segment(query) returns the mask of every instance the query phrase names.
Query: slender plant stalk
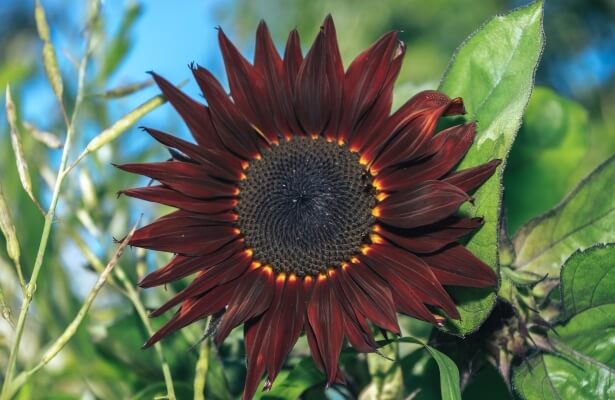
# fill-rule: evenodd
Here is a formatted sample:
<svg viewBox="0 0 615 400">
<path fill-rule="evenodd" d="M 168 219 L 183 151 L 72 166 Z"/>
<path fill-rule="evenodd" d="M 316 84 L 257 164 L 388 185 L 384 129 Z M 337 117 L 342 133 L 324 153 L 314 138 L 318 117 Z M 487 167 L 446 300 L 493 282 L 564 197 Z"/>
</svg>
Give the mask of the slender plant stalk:
<svg viewBox="0 0 615 400">
<path fill-rule="evenodd" d="M 97 295 L 106 282 L 117 263 L 129 241 L 133 235 L 139 223 L 139 220 L 116 250 L 114 254 L 108 263 L 103 269 L 95 284 L 89 293 L 76 316 L 62 333 L 45 353 L 37 365 L 31 369 L 18 375 L 16 379 L 11 384 L 7 391 L 7 397 L 11 397 L 28 379 L 51 361 L 65 346 L 76 333 L 91 307 Z"/>
<path fill-rule="evenodd" d="M 127 295 L 133 304 L 137 312 L 145 327 L 147 332 L 150 336 L 154 334 L 149 318 L 144 306 L 140 300 L 138 293 L 135 289 L 122 269 L 119 269 L 115 272 L 118 279 L 124 286 L 127 292 Z M 166 361 L 160 343 L 156 343 L 154 347 L 161 365 L 167 391 L 167 398 L 170 400 L 175 400 L 176 398 L 173 382 L 169 366 Z"/>
<path fill-rule="evenodd" d="M 120 265 L 117 265 L 114 270 L 115 276 L 122 286 L 118 288 L 132 303 L 144 326 L 149 336 L 153 335 L 154 331 L 152 327 L 146 310 L 140 298 L 138 293 Z M 154 347 L 161 366 L 164 379 L 167 390 L 167 395 L 168 399 L 173 400 L 176 398 L 172 377 L 169 366 L 163 353 L 161 343 L 156 343 Z M 93 265 L 95 269 L 99 270 L 103 268 L 102 262 L 86 247 L 81 247 L 85 244 L 81 238 L 73 234 L 73 239 L 81 249 L 88 260 Z"/>
<path fill-rule="evenodd" d="M 87 34 L 85 52 L 80 63 L 78 74 L 78 81 L 77 92 L 74 109 L 67 130 L 65 142 L 58 171 L 58 176 L 54 188 L 49 208 L 45 216 L 45 220 L 40 242 L 31 277 L 26 289 L 17 322 L 14 339 L 11 348 L 4 381 L 0 395 L 0 400 L 8 400 L 8 395 L 7 391 L 11 384 L 25 324 L 28 313 L 36 288 L 38 276 L 41 270 L 49 238 L 57 204 L 59 199 L 61 186 L 66 176 L 64 173 L 66 166 L 75 128 L 75 123 L 84 95 L 84 87 L 87 63 L 91 49 L 91 33 L 88 29 Z"/>
<path fill-rule="evenodd" d="M 205 391 L 206 380 L 209 364 L 209 340 L 202 340 L 199 346 L 199 356 L 198 360 L 196 364 L 195 372 L 194 389 L 194 400 L 205 400 L 204 389 Z"/>
<path fill-rule="evenodd" d="M 14 323 L 12 319 L 11 310 L 8 306 L 5 301 L 4 293 L 1 287 L 0 288 L 0 313 L 4 319 L 8 322 L 10 326 L 14 328 Z"/>
</svg>

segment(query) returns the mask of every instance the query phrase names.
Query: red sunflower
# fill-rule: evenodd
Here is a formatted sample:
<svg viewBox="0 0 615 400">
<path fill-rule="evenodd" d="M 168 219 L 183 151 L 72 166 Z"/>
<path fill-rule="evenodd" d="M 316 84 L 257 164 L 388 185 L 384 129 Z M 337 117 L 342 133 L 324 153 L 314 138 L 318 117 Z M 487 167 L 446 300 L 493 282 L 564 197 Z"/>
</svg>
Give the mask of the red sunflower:
<svg viewBox="0 0 615 400">
<path fill-rule="evenodd" d="M 310 50 L 303 57 L 297 31 L 290 32 L 283 57 L 278 54 L 264 22 L 257 28 L 254 64 L 247 61 L 220 29 L 219 40 L 230 85 L 230 96 L 208 70 L 197 65 L 191 68 L 209 106 L 196 102 L 158 75 L 152 74 L 161 91 L 184 119 L 197 144 L 151 129 L 146 130 L 158 141 L 172 150 L 172 161 L 121 165 L 121 169 L 158 180 L 159 185 L 121 191 L 127 195 L 179 209 L 136 231 L 130 245 L 176 254 L 168 264 L 143 278 L 140 287 L 163 285 L 196 273 L 192 283 L 151 314 L 155 317 L 179 305 L 177 312 L 144 346 L 149 346 L 182 327 L 214 314 L 220 318 L 214 336 L 219 345 L 234 327 L 244 324 L 247 371 L 243 398 L 252 398 L 263 374 L 267 374 L 265 389 L 270 387 L 300 335 L 305 331 L 314 362 L 325 374 L 328 383 L 345 381 L 337 363 L 345 338 L 358 351 L 370 352 L 376 349 L 370 324 L 399 335 L 397 311 L 441 326 L 440 311 L 457 320 L 460 314 L 444 286 L 490 287 L 497 284 L 495 272 L 456 241 L 481 226 L 483 220 L 455 215 L 460 206 L 471 198 L 468 194 L 492 175 L 499 161 L 452 173 L 474 140 L 475 123 L 454 126 L 436 133 L 436 125 L 442 116 L 464 114 L 463 100 L 434 91 L 422 91 L 390 115 L 393 86 L 401 67 L 405 49 L 396 32 L 388 33 L 358 56 L 344 72 L 332 19 L 327 17 Z"/>
</svg>

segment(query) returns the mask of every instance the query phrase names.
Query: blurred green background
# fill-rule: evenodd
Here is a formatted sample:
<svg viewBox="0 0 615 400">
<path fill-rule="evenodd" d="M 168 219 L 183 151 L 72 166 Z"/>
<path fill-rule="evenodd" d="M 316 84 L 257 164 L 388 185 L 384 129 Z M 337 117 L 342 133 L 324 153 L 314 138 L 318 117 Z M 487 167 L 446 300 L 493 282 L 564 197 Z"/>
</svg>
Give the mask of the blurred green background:
<svg viewBox="0 0 615 400">
<path fill-rule="evenodd" d="M 329 1 L 235 0 L 164 2 L 105 0 L 102 10 L 102 23 L 95 34 L 95 50 L 87 76 L 86 97 L 79 119 L 72 161 L 93 136 L 158 91 L 152 86 L 128 96 L 112 99 L 101 96 L 106 90 L 147 80 L 146 70 L 155 70 L 176 83 L 190 77 L 188 63 L 194 61 L 209 68 L 225 80 L 214 27 L 219 26 L 251 57 L 256 26 L 261 18 L 268 23 L 277 46 L 282 49 L 289 30 L 297 26 L 306 50 L 327 13 L 334 17 L 345 64 L 386 31 L 399 29 L 408 49 L 397 87 L 397 102 L 424 88 L 436 88 L 456 47 L 488 19 L 528 2 L 507 0 L 457 1 L 380 0 L 376 1 L 333 0 Z M 554 206 L 578 181 L 615 151 L 615 106 L 615 2 L 608 0 L 560 0 L 547 2 L 545 12 L 546 47 L 537 73 L 535 89 L 505 171 L 504 202 L 510 235 L 524 223 Z M 72 319 L 97 276 L 91 257 L 106 262 L 114 250 L 113 238 L 122 238 L 141 213 L 148 222 L 163 211 L 145 203 L 114 196 L 119 189 L 147 182 L 115 170 L 109 163 L 166 158 L 164 150 L 135 127 L 82 163 L 65 185 L 19 360 L 20 369 L 39 359 L 42 350 Z M 95 302 L 95 307 L 68 347 L 20 393 L 20 399 L 127 398 L 150 398 L 165 388 L 154 352 L 139 350 L 147 336 L 121 284 L 107 286 Z M 20 120 L 64 138 L 63 118 L 44 74 L 33 14 L 33 1 L 0 1 L 0 88 L 1 92 L 10 81 Z M 16 224 L 26 276 L 30 274 L 44 220 L 20 186 L 3 112 L 0 116 L 0 178 Z M 43 0 L 64 80 L 66 105 L 72 107 L 76 85 L 76 70 L 71 60 L 82 54 L 86 2 L 75 0 Z M 244 371 L 240 330 L 218 351 L 209 351 L 208 398 L 228 398 L 240 392 Z M 190 398 L 197 352 L 189 349 L 201 333 L 198 326 L 164 343 L 165 354 L 171 366 L 179 398 Z M 21 132 L 37 195 L 44 207 L 48 204 L 60 153 L 35 140 L 22 125 Z M 164 262 L 166 256 L 131 249 L 120 263 L 130 282 Z M 187 130 L 168 104 L 147 115 L 139 124 L 188 137 Z M 18 312 L 20 291 L 3 243 L 0 247 L 0 284 L 13 314 Z M 355 361 L 357 380 L 345 391 L 327 390 L 329 398 L 353 397 L 370 380 L 362 356 L 346 355 Z M 180 286 L 149 290 L 139 294 L 146 307 L 158 304 Z M 0 318 L 0 367 L 6 363 L 12 328 Z M 409 380 L 413 386 L 422 374 L 416 368 L 436 368 L 432 363 L 408 352 L 414 360 Z M 507 395 L 493 371 L 485 371 L 482 378 L 503 396 Z M 437 398 L 437 379 L 424 385 L 419 398 Z M 469 382 L 464 397 L 475 399 L 481 381 Z M 408 322 L 406 328 L 426 337 L 425 327 Z M 299 345 L 290 363 L 298 362 L 307 349 Z M 183 89 L 199 98 L 198 87 L 191 81 Z M 320 387 L 312 397 L 319 398 Z"/>
</svg>

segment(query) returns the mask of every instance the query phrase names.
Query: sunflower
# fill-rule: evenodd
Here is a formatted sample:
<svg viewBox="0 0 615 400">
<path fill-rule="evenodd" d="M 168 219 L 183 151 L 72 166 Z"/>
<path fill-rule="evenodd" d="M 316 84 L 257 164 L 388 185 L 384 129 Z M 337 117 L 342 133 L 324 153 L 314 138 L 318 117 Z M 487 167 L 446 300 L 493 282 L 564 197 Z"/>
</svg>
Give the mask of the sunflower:
<svg viewBox="0 0 615 400">
<path fill-rule="evenodd" d="M 304 58 L 297 31 L 290 32 L 283 57 L 278 54 L 265 23 L 258 25 L 254 62 L 248 62 L 220 29 L 219 41 L 230 86 L 230 96 L 207 69 L 191 64 L 191 69 L 207 101 L 207 106 L 190 98 L 157 74 L 151 73 L 162 92 L 185 121 L 195 140 L 195 144 L 153 129 L 145 130 L 171 151 L 172 159 L 164 162 L 123 164 L 120 169 L 152 178 L 160 184 L 121 191 L 125 195 L 174 207 L 175 211 L 138 230 L 130 240 L 131 245 L 175 254 L 170 263 L 142 278 L 139 285 L 145 288 L 162 285 L 196 274 L 191 283 L 150 315 L 157 316 L 179 305 L 173 317 L 145 343 L 145 347 L 194 322 L 213 315 L 218 319 L 213 336 L 218 346 L 235 327 L 243 324 L 247 365 L 244 399 L 252 397 L 266 372 L 265 389 L 269 389 L 299 337 L 304 331 L 316 366 L 324 372 L 328 384 L 345 382 L 337 361 L 345 339 L 360 352 L 376 351 L 371 324 L 399 335 L 396 311 L 441 326 L 445 317 L 460 318 L 455 303 L 444 287 L 451 285 L 482 288 L 497 285 L 495 272 L 457 241 L 482 225 L 482 218 L 466 218 L 456 214 L 460 206 L 471 199 L 469 193 L 491 177 L 499 161 L 452 173 L 474 140 L 475 123 L 461 124 L 436 132 L 440 117 L 465 113 L 461 98 L 451 99 L 435 90 L 418 93 L 391 115 L 392 91 L 406 50 L 396 31 L 384 35 L 344 70 L 332 18 L 328 16 Z"/>
</svg>

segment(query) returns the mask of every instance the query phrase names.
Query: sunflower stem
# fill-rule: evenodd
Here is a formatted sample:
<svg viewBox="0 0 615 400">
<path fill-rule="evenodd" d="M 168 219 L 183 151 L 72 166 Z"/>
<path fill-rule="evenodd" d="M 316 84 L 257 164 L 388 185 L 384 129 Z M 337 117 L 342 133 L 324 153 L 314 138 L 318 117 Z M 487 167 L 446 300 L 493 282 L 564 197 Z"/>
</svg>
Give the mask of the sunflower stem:
<svg viewBox="0 0 615 400">
<path fill-rule="evenodd" d="M 118 247 L 112 257 L 99 276 L 95 284 L 87 296 L 76 316 L 45 353 L 37 365 L 31 369 L 20 374 L 11 383 L 7 391 L 7 398 L 10 398 L 32 376 L 51 361 L 66 345 L 75 334 L 86 316 L 99 292 L 107 281 L 129 241 L 133 235 L 141 219 L 139 219 L 130 232 Z"/>
<path fill-rule="evenodd" d="M 56 181 L 48 211 L 46 212 L 44 225 L 31 277 L 26 287 L 20 311 L 17 322 L 14 339 L 12 344 L 7 365 L 4 382 L 0 394 L 0 400 L 8 400 L 9 396 L 8 391 L 11 385 L 16 364 L 18 354 L 27 316 L 36 288 L 38 276 L 41 270 L 49 238 L 57 204 L 60 196 L 60 190 L 65 177 L 64 171 L 66 167 L 69 153 L 75 128 L 75 123 L 84 95 L 84 87 L 87 63 L 91 50 L 92 37 L 91 30 L 87 29 L 86 40 L 85 53 L 80 63 L 78 74 L 78 83 L 74 109 L 69 123 L 67 127 L 66 138 L 58 171 L 58 177 Z M 94 10 L 99 11 L 97 0 L 94 0 Z"/>
<path fill-rule="evenodd" d="M 204 393 L 206 384 L 206 380 L 209 364 L 209 340 L 205 339 L 206 340 L 202 340 L 199 346 L 199 356 L 198 360 L 196 364 L 195 372 L 194 389 L 194 400 L 205 400 L 205 396 Z"/>
</svg>

